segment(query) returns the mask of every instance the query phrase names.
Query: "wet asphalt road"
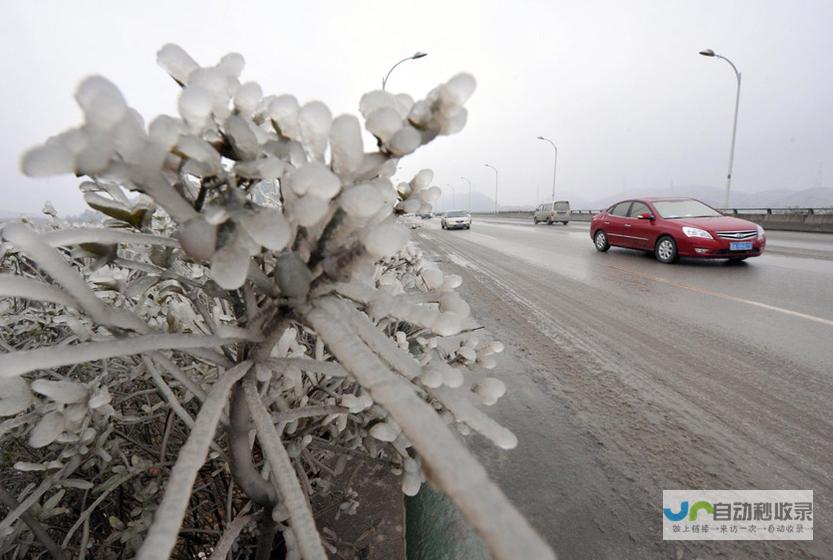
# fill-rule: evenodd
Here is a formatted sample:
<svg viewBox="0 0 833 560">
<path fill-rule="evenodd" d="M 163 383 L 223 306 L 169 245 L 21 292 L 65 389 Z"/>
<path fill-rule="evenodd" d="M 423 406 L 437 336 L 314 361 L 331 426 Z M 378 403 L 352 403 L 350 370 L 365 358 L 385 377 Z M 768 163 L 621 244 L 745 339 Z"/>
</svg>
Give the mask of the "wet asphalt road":
<svg viewBox="0 0 833 560">
<path fill-rule="evenodd" d="M 768 232 L 768 254 L 742 263 L 688 261 L 664 266 L 643 253 L 615 248 L 604 254 L 595 252 L 585 224 L 534 226 L 525 220 L 475 220 L 471 231 L 442 231 L 434 219 L 416 234 L 424 249 L 446 269 L 464 276 L 463 294 L 471 304 L 476 320 L 507 345 L 496 374 L 508 384 L 509 394 L 490 412 L 519 435 L 520 446 L 510 453 L 498 452 L 474 437 L 471 444 L 509 496 L 563 558 L 833 558 L 833 252 L 833 235 Z M 814 489 L 816 538 L 811 542 L 662 542 L 661 537 L 662 489 Z"/>
</svg>

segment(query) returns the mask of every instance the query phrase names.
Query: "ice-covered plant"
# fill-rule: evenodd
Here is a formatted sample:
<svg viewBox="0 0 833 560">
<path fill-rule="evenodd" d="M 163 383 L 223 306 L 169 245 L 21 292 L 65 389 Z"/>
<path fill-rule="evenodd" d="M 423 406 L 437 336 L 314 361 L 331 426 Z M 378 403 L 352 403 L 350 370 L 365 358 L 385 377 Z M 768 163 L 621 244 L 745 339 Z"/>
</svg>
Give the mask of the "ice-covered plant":
<svg viewBox="0 0 833 560">
<path fill-rule="evenodd" d="M 428 169 L 395 186 L 391 180 L 399 159 L 439 136 L 460 131 L 466 122 L 465 103 L 476 87 L 473 77 L 460 73 L 415 102 L 409 95 L 374 90 L 360 99 L 365 128 L 376 138 L 376 149 L 365 153 L 360 120 L 352 115 L 333 116 L 319 100 L 301 104 L 292 95 L 264 96 L 257 82 L 242 82 L 243 57 L 232 52 L 214 66 L 202 67 L 177 45 L 164 46 L 157 61 L 180 86 L 179 117 L 161 115 L 147 125 L 112 83 L 97 75 L 83 81 L 74 95 L 84 114 L 84 122 L 24 154 L 22 170 L 31 176 L 70 173 L 89 178 L 80 187 L 89 206 L 108 217 L 101 227 L 72 227 L 47 206 L 50 225 L 39 232 L 25 224 L 6 224 L 0 249 L 3 354 L 0 362 L 0 432 L 6 457 L 20 453 L 15 470 L 40 473 L 40 483 L 1 496 L 11 512 L 0 522 L 1 547 L 32 547 L 36 540 L 56 558 L 69 551 L 106 559 L 117 544 L 145 559 L 167 558 L 184 543 L 180 532 L 186 515 L 222 519 L 222 535 L 198 553 L 224 558 L 243 536 L 254 533 L 257 558 L 268 558 L 276 533 L 281 531 L 289 557 L 324 558 L 329 544 L 316 528 L 309 498 L 329 492 L 346 454 L 381 461 L 401 476 L 402 492 L 413 496 L 426 478 L 454 500 L 497 558 L 549 558 L 554 556 L 454 434 L 476 430 L 506 450 L 517 445 L 516 437 L 482 413 L 473 400 L 492 405 L 506 391 L 501 381 L 484 376 L 503 345 L 471 335 L 468 304 L 454 291 L 462 280 L 431 265 L 397 222 L 397 214 L 427 210 L 440 193 Z M 190 499 L 211 483 L 194 483 L 228 471 L 235 482 L 204 511 Z M 59 546 L 44 529 L 43 520 L 72 510 L 77 513 Z M 109 531 L 90 531 L 91 520 L 98 510 L 107 516 Z M 131 495 L 128 509 L 110 504 L 116 491 Z M 82 506 L 67 503 L 66 492 L 80 492 Z"/>
</svg>

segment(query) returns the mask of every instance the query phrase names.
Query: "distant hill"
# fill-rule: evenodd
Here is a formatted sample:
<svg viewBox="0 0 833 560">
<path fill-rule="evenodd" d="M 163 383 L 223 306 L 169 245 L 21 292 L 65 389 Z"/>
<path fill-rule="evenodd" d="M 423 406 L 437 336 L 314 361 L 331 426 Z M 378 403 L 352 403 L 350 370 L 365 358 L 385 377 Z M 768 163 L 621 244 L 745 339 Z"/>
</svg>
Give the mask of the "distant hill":
<svg viewBox="0 0 833 560">
<path fill-rule="evenodd" d="M 810 207 L 812 208 L 833 207 L 833 188 L 811 188 L 798 191 L 786 190 L 774 190 L 751 193 L 733 190 L 730 195 L 730 206 L 734 208 L 762 208 Z M 701 186 L 676 186 L 665 190 L 643 191 L 628 190 L 615 195 L 599 198 L 590 202 L 591 209 L 599 209 L 604 208 L 619 200 L 641 196 L 681 196 L 697 198 L 710 205 L 717 207 L 722 206 L 724 193 L 723 189 Z M 575 208 L 581 208 L 575 204 L 570 204 Z"/>
</svg>

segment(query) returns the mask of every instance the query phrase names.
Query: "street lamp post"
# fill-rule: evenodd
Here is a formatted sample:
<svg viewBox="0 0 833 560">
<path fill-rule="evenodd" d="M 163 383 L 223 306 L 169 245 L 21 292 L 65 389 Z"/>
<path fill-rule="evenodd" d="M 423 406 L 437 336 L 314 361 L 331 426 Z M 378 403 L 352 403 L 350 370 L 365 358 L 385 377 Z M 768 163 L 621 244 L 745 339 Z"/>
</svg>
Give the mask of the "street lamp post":
<svg viewBox="0 0 833 560">
<path fill-rule="evenodd" d="M 451 189 L 452 193 L 452 210 L 456 208 L 456 191 L 452 185 L 448 184 L 446 185 Z"/>
<path fill-rule="evenodd" d="M 729 199 L 732 175 L 734 154 L 736 135 L 741 84 L 741 74 L 733 62 L 725 57 L 716 53 L 711 49 L 707 49 L 699 52 L 703 56 L 719 58 L 726 61 L 732 68 L 735 73 L 737 81 L 736 98 L 730 153 L 726 186 L 723 205 L 724 209 L 729 207 Z"/>
<path fill-rule="evenodd" d="M 497 214 L 498 210 L 498 170 L 490 164 L 485 164 L 485 166 L 491 168 L 495 173 L 495 194 L 494 213 Z"/>
<path fill-rule="evenodd" d="M 537 139 L 550 143 L 554 149 L 555 155 L 554 159 L 553 176 L 552 197 L 552 201 L 555 202 L 555 193 L 556 177 L 557 155 L 558 151 L 556 146 L 553 141 L 547 138 L 542 136 L 538 136 Z"/>
<path fill-rule="evenodd" d="M 468 210 L 470 213 L 472 209 L 471 204 L 471 199 L 472 185 L 471 181 L 467 178 L 463 176 L 459 177 L 464 180 L 468 183 L 469 188 L 468 195 Z"/>
<path fill-rule="evenodd" d="M 427 53 L 417 51 L 416 53 L 399 61 L 391 67 L 387 74 L 382 81 L 382 90 L 385 91 L 387 81 L 392 71 L 400 64 L 406 61 L 411 60 L 415 60 L 427 56 Z"/>
</svg>

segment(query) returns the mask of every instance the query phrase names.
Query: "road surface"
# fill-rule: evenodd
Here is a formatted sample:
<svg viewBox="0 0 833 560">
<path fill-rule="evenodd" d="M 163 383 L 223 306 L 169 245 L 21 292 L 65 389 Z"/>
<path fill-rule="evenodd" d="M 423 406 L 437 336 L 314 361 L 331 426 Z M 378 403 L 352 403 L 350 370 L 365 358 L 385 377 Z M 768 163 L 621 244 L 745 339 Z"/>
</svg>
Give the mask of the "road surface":
<svg viewBox="0 0 833 560">
<path fill-rule="evenodd" d="M 463 275 L 462 293 L 470 303 L 476 320 L 507 346 L 495 373 L 508 384 L 509 394 L 489 412 L 518 434 L 520 446 L 512 452 L 497 451 L 475 437 L 470 441 L 494 478 L 563 558 L 833 558 L 833 418 L 833 235 L 769 232 L 767 255 L 741 263 L 689 261 L 664 266 L 643 253 L 613 248 L 607 253 L 596 253 L 584 223 L 549 226 L 511 219 L 475 220 L 471 231 L 443 231 L 433 219 L 416 233 L 422 247 L 447 270 Z M 662 489 L 813 489 L 815 541 L 662 542 L 661 537 Z"/>
</svg>

